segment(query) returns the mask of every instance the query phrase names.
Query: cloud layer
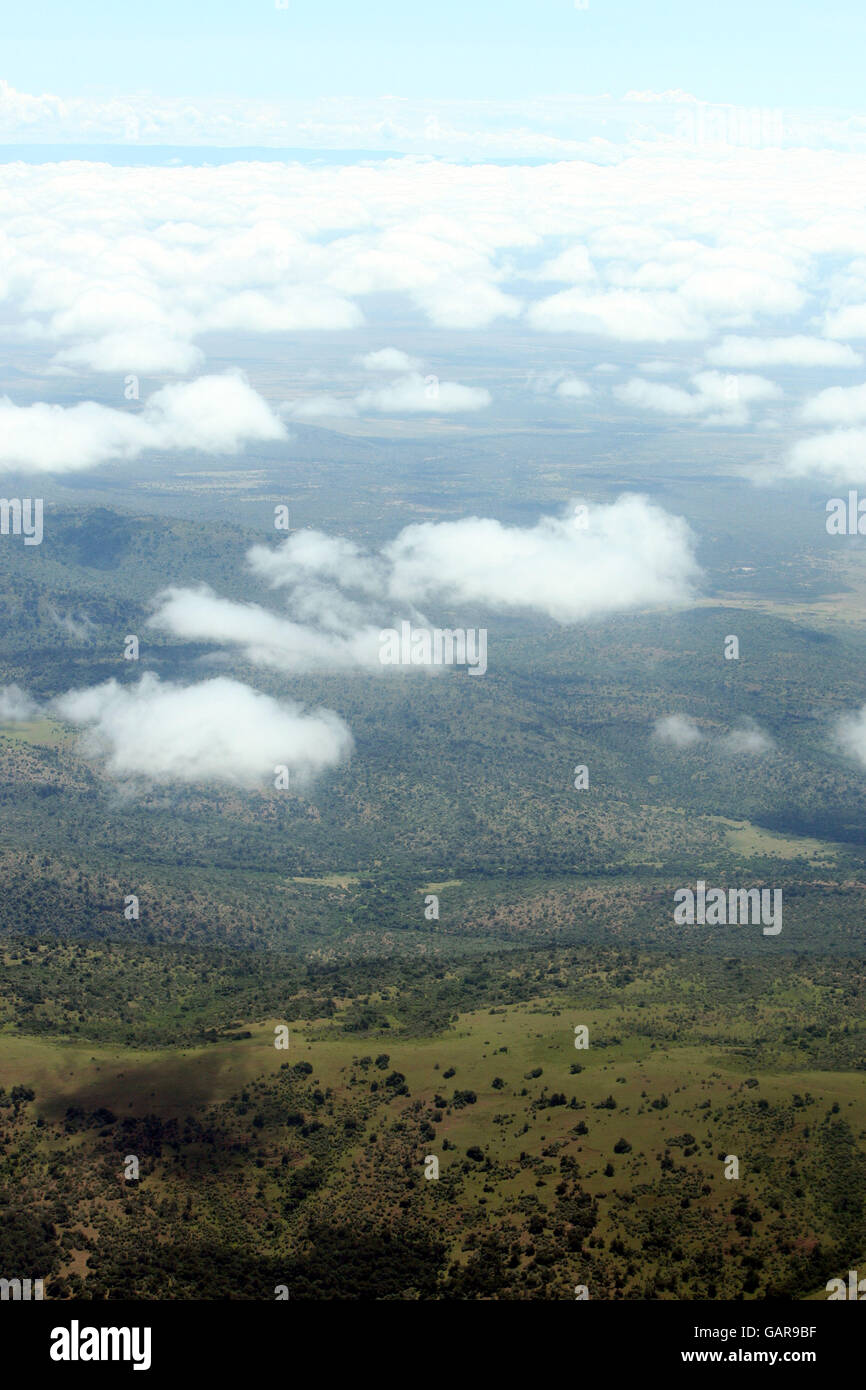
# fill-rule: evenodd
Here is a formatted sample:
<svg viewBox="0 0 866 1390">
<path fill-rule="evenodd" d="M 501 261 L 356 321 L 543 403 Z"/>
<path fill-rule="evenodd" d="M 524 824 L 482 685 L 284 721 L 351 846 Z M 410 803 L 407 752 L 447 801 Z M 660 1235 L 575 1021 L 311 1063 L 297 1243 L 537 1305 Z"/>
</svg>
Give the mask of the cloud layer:
<svg viewBox="0 0 866 1390">
<path fill-rule="evenodd" d="M 712 364 L 850 366 L 856 353 L 845 340 L 866 336 L 862 167 L 858 156 L 839 154 L 828 181 L 825 156 L 811 149 L 718 148 L 698 140 L 674 145 L 646 143 L 627 158 L 613 145 L 602 163 L 574 148 L 569 162 L 531 166 L 482 164 L 471 167 L 410 158 L 338 166 L 237 162 L 211 168 L 111 167 L 94 163 L 0 166 L 0 191 L 7 213 L 0 237 L 0 302 L 7 327 L 45 346 L 64 369 L 188 373 L 199 368 L 206 335 L 217 332 L 278 334 L 352 330 L 364 322 L 369 296 L 396 295 L 438 328 L 477 329 L 519 317 L 541 334 L 593 335 L 624 343 L 707 343 L 722 334 Z M 659 107 L 636 97 L 632 110 L 648 119 Z M 384 369 L 409 373 L 417 367 L 402 359 Z M 838 267 L 828 280 L 827 257 Z"/>
</svg>

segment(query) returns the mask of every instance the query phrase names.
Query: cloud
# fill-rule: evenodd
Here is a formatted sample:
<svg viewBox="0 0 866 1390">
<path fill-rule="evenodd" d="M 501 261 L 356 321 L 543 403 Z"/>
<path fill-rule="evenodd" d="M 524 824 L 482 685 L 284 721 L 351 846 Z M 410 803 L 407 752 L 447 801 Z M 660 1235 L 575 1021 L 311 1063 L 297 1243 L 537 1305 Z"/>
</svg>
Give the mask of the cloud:
<svg viewBox="0 0 866 1390">
<path fill-rule="evenodd" d="M 0 236 L 0 298 L 8 331 L 52 355 L 58 369 L 158 373 L 199 371 L 206 334 L 352 333 L 377 306 L 372 296 L 397 297 L 400 313 L 419 311 L 433 327 L 478 331 L 521 316 L 537 332 L 593 335 L 624 343 L 696 342 L 748 328 L 775 354 L 822 356 L 814 365 L 850 365 L 849 349 L 805 336 L 773 337 L 774 322 L 810 312 L 833 333 L 853 331 L 866 299 L 858 155 L 839 150 L 830 187 L 822 155 L 807 149 L 723 148 L 693 132 L 692 143 L 674 140 L 676 120 L 705 106 L 666 96 L 658 102 L 551 98 L 563 130 L 579 108 L 592 122 L 626 109 L 637 138 L 620 142 L 530 131 L 487 131 L 477 140 L 482 156 L 507 145 L 509 157 L 532 149 L 567 158 L 544 164 L 458 163 L 408 157 L 350 163 L 253 161 L 179 167 L 113 166 L 92 162 L 0 166 L 0 197 L 9 211 Z M 267 143 L 302 145 L 356 143 L 359 115 L 326 121 L 319 111 L 280 126 L 273 102 L 235 113 L 250 145 L 250 122 Z M 165 127 L 192 124 L 202 141 L 209 122 L 195 103 L 169 103 L 162 111 L 132 99 L 91 109 L 90 140 L 103 120 L 117 124 L 120 110 L 147 142 L 168 143 Z M 430 104 L 385 104 L 373 148 L 384 148 L 401 129 L 443 149 L 465 147 L 472 131 L 433 120 Z M 0 120 L 35 133 L 56 121 L 73 122 L 85 108 L 73 100 L 28 96 L 0 87 Z M 671 130 L 653 144 L 648 124 L 671 117 Z M 406 374 L 419 368 L 402 359 L 380 369 Z M 220 108 L 218 145 L 229 139 L 226 111 Z M 714 347 L 721 355 L 737 351 L 736 338 Z"/>
<path fill-rule="evenodd" d="M 812 477 L 821 478 L 841 483 L 862 483 L 866 477 L 866 429 L 842 429 L 817 435 L 797 442 L 790 451 L 778 470 L 781 475 L 800 478 Z"/>
<path fill-rule="evenodd" d="M 614 394 L 627 405 L 673 416 L 699 418 L 705 425 L 744 425 L 750 420 L 750 407 L 753 403 L 778 399 L 783 394 L 780 388 L 763 377 L 743 374 L 724 374 L 714 371 L 703 371 L 691 376 L 694 392 L 637 377 L 614 389 Z"/>
<path fill-rule="evenodd" d="M 760 757 L 774 750 L 775 744 L 771 736 L 757 727 L 752 721 L 741 727 L 733 730 L 721 738 L 720 745 L 722 751 L 732 756 L 743 757 Z"/>
<path fill-rule="evenodd" d="M 356 543 L 341 537 L 331 537 L 313 530 L 303 530 L 291 535 L 276 549 L 261 545 L 252 547 L 248 553 L 248 560 L 251 570 L 275 588 L 299 584 L 311 579 L 338 582 L 350 589 L 358 589 L 371 596 L 385 592 L 384 570 L 380 558 L 367 555 Z"/>
<path fill-rule="evenodd" d="M 553 395 L 565 399 L 583 399 L 592 394 L 592 387 L 581 379 L 564 370 L 555 368 L 542 371 L 532 370 L 527 373 L 526 384 L 535 395 L 548 396 Z"/>
<path fill-rule="evenodd" d="M 57 626 L 76 641 L 86 641 L 96 634 L 98 630 L 96 625 L 86 614 L 76 617 L 70 614 L 62 614 L 50 603 L 47 608 L 47 615 Z"/>
<path fill-rule="evenodd" d="M 532 327 L 545 332 L 572 332 L 610 337 L 626 342 L 656 341 L 661 342 L 696 339 L 707 336 L 709 329 L 703 318 L 687 309 L 675 295 L 662 293 L 649 294 L 617 289 L 606 293 L 588 293 L 581 288 L 574 288 L 538 301 L 529 308 L 528 317 Z"/>
<path fill-rule="evenodd" d="M 82 342 L 73 347 L 62 349 L 54 355 L 53 363 L 62 368 L 80 368 L 102 373 L 126 373 L 133 367 L 137 373 L 168 373 L 187 374 L 199 368 L 204 360 L 203 352 L 188 341 L 142 328 L 136 332 L 112 332 L 94 340 Z"/>
<path fill-rule="evenodd" d="M 695 747 L 699 743 L 705 743 L 726 756 L 744 758 L 754 758 L 766 755 L 775 749 L 774 740 L 751 720 L 723 735 L 706 736 L 690 716 L 675 714 L 658 719 L 653 726 L 652 736 L 656 741 L 679 750 Z"/>
<path fill-rule="evenodd" d="M 533 527 L 508 527 L 493 519 L 470 517 L 459 521 L 409 525 L 377 553 L 368 553 L 352 542 L 313 531 L 297 532 L 276 548 L 253 546 L 247 557 L 251 569 L 271 590 L 285 590 L 290 617 L 261 606 L 222 598 L 204 586 L 168 589 L 158 596 L 150 624 L 183 639 L 239 648 L 250 662 L 294 672 L 362 669 L 385 670 L 379 659 L 381 630 L 420 615 L 421 606 L 436 602 L 472 610 L 468 626 L 480 626 L 491 612 L 530 612 L 566 625 L 624 611 L 685 603 L 692 597 L 700 574 L 693 552 L 694 541 L 686 524 L 640 496 L 625 495 L 612 504 L 593 506 L 562 517 L 542 517 Z"/>
<path fill-rule="evenodd" d="M 284 403 L 280 412 L 291 419 L 312 420 L 323 418 L 345 418 L 369 413 L 394 414 L 451 414 L 484 409 L 492 403 L 492 397 L 486 389 L 466 386 L 455 382 L 441 381 L 434 375 L 422 376 L 419 372 L 411 371 L 382 387 L 364 389 L 353 397 L 315 396 Z"/>
<path fill-rule="evenodd" d="M 643 373 L 651 375 L 662 375 L 670 373 L 676 369 L 676 363 L 672 361 L 663 359 L 651 359 L 638 364 L 638 369 Z"/>
<path fill-rule="evenodd" d="M 383 413 L 454 413 L 483 409 L 491 404 L 492 398 L 487 389 L 465 386 L 454 382 L 440 381 L 434 376 L 423 377 L 420 373 L 411 373 L 382 388 L 363 390 L 356 398 L 357 407 L 362 411 L 372 410 Z"/>
<path fill-rule="evenodd" d="M 237 602 L 220 597 L 207 587 L 171 588 L 159 595 L 150 625 L 189 641 L 208 642 L 240 648 L 252 664 L 298 673 L 322 671 L 348 671 L 364 667 L 379 668 L 379 637 L 383 624 L 354 626 L 359 610 L 340 604 L 340 595 L 321 594 L 322 602 L 307 608 L 308 615 L 324 619 L 320 626 L 294 621 L 255 604 Z M 339 631 L 342 616 L 350 631 Z"/>
<path fill-rule="evenodd" d="M 64 473 L 91 468 L 111 460 L 130 460 L 149 450 L 193 450 L 211 454 L 236 453 L 246 442 L 283 440 L 287 437 L 285 427 L 239 372 L 202 377 L 189 383 L 171 384 L 154 393 L 140 410 L 118 410 L 89 401 L 70 407 L 42 403 L 19 407 L 6 397 L 0 399 L 0 465 L 42 472 Z"/>
<path fill-rule="evenodd" d="M 474 517 L 452 522 L 415 524 L 406 528 L 383 552 L 391 567 L 389 590 L 391 597 L 422 603 L 432 598 L 504 609 L 537 611 L 564 624 L 628 609 L 679 603 L 691 597 L 698 574 L 690 531 L 682 519 L 670 515 L 641 496 L 626 494 L 610 505 L 589 507 L 587 529 L 580 528 L 574 516 L 544 517 L 532 528 L 508 527 L 494 520 Z"/>
<path fill-rule="evenodd" d="M 831 338 L 850 338 L 859 339 L 866 338 L 866 302 L 862 302 L 843 306 L 837 310 L 828 312 L 824 324 L 824 332 Z"/>
<path fill-rule="evenodd" d="M 802 366 L 855 367 L 862 364 L 862 356 L 846 345 L 804 335 L 775 338 L 746 337 L 730 335 L 723 338 L 722 342 L 707 351 L 707 360 L 717 366 L 732 367 Z"/>
<path fill-rule="evenodd" d="M 667 162 L 711 153 L 716 161 L 736 155 L 770 156 L 761 184 L 769 191 L 786 151 L 833 148 L 842 153 L 864 150 L 864 120 L 853 113 L 745 107 L 705 102 L 682 90 L 628 91 L 622 96 L 557 95 L 503 100 L 384 96 L 376 99 L 279 97 L 275 99 L 163 97 L 116 92 L 107 97 L 24 92 L 0 81 L 0 127 L 5 141 L 129 143 L 150 142 L 163 145 L 263 146 L 326 152 L 337 150 L 384 150 L 477 159 L 594 160 L 605 168 L 644 155 L 653 145 Z"/>
<path fill-rule="evenodd" d="M 584 399 L 592 394 L 592 388 L 585 382 L 575 377 L 569 377 L 559 383 L 555 389 L 555 394 L 559 397 L 567 399 Z"/>
<path fill-rule="evenodd" d="M 498 286 L 480 277 L 472 279 L 442 279 L 433 284 L 421 286 L 413 292 L 413 297 L 436 327 L 459 329 L 481 329 L 498 318 L 516 318 L 522 309 L 519 299 L 502 291 Z"/>
<path fill-rule="evenodd" d="M 417 359 L 410 356 L 401 350 L 392 347 L 389 347 L 369 352 L 358 359 L 360 365 L 369 371 L 410 372 L 416 370 L 421 364 Z"/>
<path fill-rule="evenodd" d="M 161 683 L 155 675 L 145 674 L 135 686 L 120 685 L 115 679 L 88 689 L 69 692 L 53 702 L 57 713 L 65 722 L 85 728 L 82 743 L 84 753 L 104 760 L 107 773 L 117 779 L 156 782 L 226 782 L 248 787 L 272 781 L 277 767 L 284 766 L 303 783 L 348 757 L 353 746 L 350 731 L 339 717 L 328 709 L 307 713 L 295 703 L 276 700 L 232 679 L 218 677 L 187 687 Z"/>
<path fill-rule="evenodd" d="M 702 741 L 703 735 L 693 720 L 687 716 L 676 714 L 657 719 L 653 728 L 653 737 L 660 742 L 669 746 L 679 749 L 691 747 Z"/>
<path fill-rule="evenodd" d="M 542 280 L 564 281 L 572 284 L 589 283 L 597 280 L 597 273 L 586 246 L 578 243 L 544 263 L 536 273 L 535 279 Z"/>
<path fill-rule="evenodd" d="M 280 414 L 289 419 L 304 421 L 313 421 L 324 419 L 357 418 L 358 414 L 358 407 L 353 399 L 338 397 L 331 394 L 324 394 L 285 402 L 280 407 Z"/>
<path fill-rule="evenodd" d="M 399 323 L 420 315 L 435 329 L 489 331 L 494 356 L 517 318 L 543 340 L 552 332 L 568 373 L 549 389 L 560 400 L 580 401 L 599 367 L 634 360 L 628 344 L 655 344 L 639 356 L 668 355 L 662 344 L 709 342 L 709 370 L 682 384 L 644 363 L 645 393 L 630 381 L 621 400 L 642 410 L 712 426 L 778 425 L 779 413 L 763 420 L 756 407 L 778 398 L 778 387 L 758 376 L 730 379 L 729 368 L 809 367 L 849 371 L 859 355 L 831 335 L 866 330 L 866 227 L 858 194 L 861 156 L 839 149 L 829 187 L 825 159 L 809 148 L 722 148 L 702 135 L 706 104 L 665 93 L 658 101 L 577 101 L 594 121 L 627 107 L 635 141 L 576 139 L 565 133 L 573 100 L 553 101 L 562 132 L 512 130 L 511 154 L 533 148 L 568 157 L 548 164 L 473 164 L 404 157 L 350 163 L 248 160 L 180 167 L 111 167 L 94 161 L 0 166 L 0 197 L 10 212 L 0 230 L 0 311 L 9 339 L 26 340 L 28 363 L 43 355 L 60 372 L 197 373 L 215 335 L 328 333 L 354 335 L 367 316 Z M 59 472 L 137 456 L 145 449 L 210 448 L 138 407 L 25 405 L 0 403 L 0 462 Z M 495 390 L 480 373 L 465 383 L 425 376 L 417 360 L 387 342 L 394 330 L 377 329 L 386 345 L 355 360 L 356 378 L 284 405 L 284 419 L 336 421 L 362 415 L 449 416 L 486 409 Z M 0 115 L 32 132 L 83 111 L 75 102 L 0 89 Z M 409 103 L 391 104 L 372 148 L 389 148 L 394 132 L 432 121 L 441 147 L 458 148 L 472 132 Z M 296 147 L 349 127 L 348 116 L 307 111 L 299 124 L 276 127 L 273 105 L 243 115 L 278 145 L 293 128 Z M 166 134 L 154 113 L 130 98 L 125 116 L 155 144 Z M 172 104 L 170 121 L 208 127 L 201 109 Z M 525 353 L 545 377 L 549 341 Z M 597 339 L 590 354 L 573 357 L 575 333 Z M 681 115 L 695 118 L 690 143 L 674 138 Z M 286 438 L 275 421 L 243 438 Z M 488 129 L 480 141 L 483 154 L 505 137 Z M 672 116 L 671 128 L 650 140 L 647 131 Z M 118 122 L 110 103 L 91 118 Z M 346 348 L 350 359 L 366 336 Z"/>
<path fill-rule="evenodd" d="M 866 705 L 855 711 L 842 715 L 835 721 L 834 730 L 835 741 L 840 750 L 857 761 L 866 769 Z"/>
<path fill-rule="evenodd" d="M 859 386 L 827 388 L 808 399 L 801 408 L 801 418 L 806 422 L 844 425 L 858 422 L 866 418 L 866 383 Z"/>
<path fill-rule="evenodd" d="M 0 687 L 0 721 L 9 723 L 30 720 L 38 715 L 38 705 L 31 699 L 29 695 L 16 684 L 11 684 L 7 686 Z"/>
<path fill-rule="evenodd" d="M 252 290 L 247 290 L 228 296 L 202 312 L 199 330 L 257 333 L 290 333 L 308 331 L 344 331 L 358 327 L 363 323 L 363 315 L 359 307 L 346 298 L 319 287 L 298 286 L 292 289 L 285 289 L 273 296 Z"/>
</svg>

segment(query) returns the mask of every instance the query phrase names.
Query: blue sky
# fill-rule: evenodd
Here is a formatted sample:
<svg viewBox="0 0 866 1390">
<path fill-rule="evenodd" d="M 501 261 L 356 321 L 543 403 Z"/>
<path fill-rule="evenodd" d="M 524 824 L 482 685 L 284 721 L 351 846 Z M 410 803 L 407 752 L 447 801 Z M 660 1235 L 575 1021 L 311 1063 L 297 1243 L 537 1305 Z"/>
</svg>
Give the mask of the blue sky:
<svg viewBox="0 0 866 1390">
<path fill-rule="evenodd" d="M 836 0 L 827 6 L 804 0 L 595 0 L 579 10 L 572 0 L 438 0 L 434 6 L 398 0 L 291 0 L 283 10 L 270 0 L 153 0 L 143 5 L 119 5 L 116 0 L 44 0 L 33 8 L 4 0 L 0 8 L 0 75 L 19 91 L 81 97 L 149 91 L 161 96 L 310 98 L 323 96 L 477 98 L 505 101 L 557 94 L 683 89 L 712 102 L 861 109 L 866 9 L 861 0 Z"/>
</svg>

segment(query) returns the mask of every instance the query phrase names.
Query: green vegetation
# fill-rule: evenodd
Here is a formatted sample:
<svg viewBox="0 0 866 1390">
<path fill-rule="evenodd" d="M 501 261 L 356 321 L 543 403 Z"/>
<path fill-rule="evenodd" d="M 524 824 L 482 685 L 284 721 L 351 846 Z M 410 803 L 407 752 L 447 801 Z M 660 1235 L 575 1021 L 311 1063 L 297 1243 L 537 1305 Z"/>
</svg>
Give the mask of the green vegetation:
<svg viewBox="0 0 866 1390">
<path fill-rule="evenodd" d="M 47 1279 L 50 1298 L 272 1298 L 282 1284 L 294 1298 L 568 1299 L 582 1282 L 595 1298 L 813 1298 L 838 1271 L 866 1265 L 866 1031 L 862 893 L 866 864 L 866 780 L 826 739 L 828 720 L 861 703 L 866 633 L 851 604 L 837 627 L 815 624 L 843 582 L 860 594 L 860 571 L 812 555 L 792 573 L 757 528 L 751 542 L 770 548 L 760 584 L 746 575 L 735 593 L 720 568 L 724 534 L 707 551 L 718 598 L 689 612 L 634 616 L 568 630 L 506 617 L 490 623 L 490 669 L 484 679 L 291 678 L 235 664 L 261 690 L 337 710 L 356 735 L 353 761 L 299 795 L 211 786 L 117 788 L 67 728 L 48 718 L 0 726 L 0 869 L 0 1269 Z M 1 547 L 0 685 L 15 681 L 43 701 L 63 690 L 147 671 L 182 680 L 209 648 L 169 642 L 146 626 L 154 583 L 205 581 L 232 598 L 249 598 L 242 553 L 262 532 L 199 524 L 220 505 L 190 484 L 190 521 L 89 506 L 52 514 L 52 542 L 35 555 Z M 672 893 L 700 877 L 719 885 L 784 887 L 784 930 L 675 928 Z M 348 534 L 384 535 L 380 492 L 365 476 L 341 472 L 367 457 L 360 446 L 320 465 Z M 448 514 L 460 514 L 464 479 L 448 456 L 419 459 L 408 445 L 389 476 L 419 508 L 429 507 L 433 472 Z M 724 753 L 719 736 L 751 718 L 774 737 L 775 748 L 759 761 Z M 688 712 L 707 737 L 685 753 L 651 739 L 655 719 Z M 515 516 L 536 503 L 541 464 L 514 483 Z M 479 490 L 499 485 L 500 457 L 473 461 Z M 744 656 L 733 672 L 720 653 L 734 620 Z M 121 661 L 124 633 L 143 636 L 139 667 Z M 551 441 L 562 490 L 573 481 L 564 447 Z M 249 486 L 269 499 L 278 482 L 265 466 Z M 575 764 L 589 766 L 590 792 L 574 790 Z M 123 917 L 128 893 L 140 898 L 140 920 Z M 424 917 L 427 893 L 440 896 L 439 920 Z M 591 1045 L 575 1051 L 574 1027 L 587 1026 Z M 288 1053 L 273 1046 L 280 1024 L 291 1033 Z M 123 1176 L 128 1155 L 140 1160 L 138 1180 Z M 739 1158 L 740 1178 L 725 1178 L 727 1156 Z M 424 1177 L 429 1155 L 439 1159 L 439 1179 Z M 58 610 L 79 624 L 59 631 Z"/>
</svg>

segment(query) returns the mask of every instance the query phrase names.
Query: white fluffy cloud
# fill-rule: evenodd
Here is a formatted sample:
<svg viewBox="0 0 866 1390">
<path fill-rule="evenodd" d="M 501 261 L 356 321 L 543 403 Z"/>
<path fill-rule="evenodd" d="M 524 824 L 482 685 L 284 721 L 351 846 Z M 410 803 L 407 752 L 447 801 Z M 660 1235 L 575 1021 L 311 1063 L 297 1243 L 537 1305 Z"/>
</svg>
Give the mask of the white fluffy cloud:
<svg viewBox="0 0 866 1390">
<path fill-rule="evenodd" d="M 205 361 L 203 352 L 188 341 L 174 337 L 171 333 L 162 333 L 144 328 L 133 332 L 113 331 L 93 340 L 85 340 L 72 347 L 62 349 L 55 354 L 53 361 L 55 371 L 61 372 L 67 369 L 82 369 L 102 373 L 127 373 L 131 364 L 138 373 L 168 373 L 187 374 L 197 369 Z"/>
<path fill-rule="evenodd" d="M 493 519 L 467 518 L 456 522 L 411 524 L 383 552 L 391 567 L 388 591 L 393 598 L 422 603 L 432 598 L 495 608 L 535 610 L 564 624 L 622 610 L 683 602 L 692 595 L 698 574 L 690 532 L 686 524 L 640 496 L 625 495 L 609 506 L 590 506 L 585 530 L 574 516 L 542 518 L 533 528 L 508 527 Z"/>
<path fill-rule="evenodd" d="M 589 384 L 576 377 L 568 377 L 556 386 L 555 393 L 558 397 L 571 400 L 585 399 L 592 394 L 592 389 Z"/>
<path fill-rule="evenodd" d="M 36 716 L 38 712 L 38 706 L 25 691 L 16 684 L 0 687 L 0 722 L 18 722 L 30 719 Z"/>
<path fill-rule="evenodd" d="M 778 469 L 781 475 L 800 478 L 814 477 L 837 483 L 862 483 L 866 478 L 866 429 L 851 428 L 832 431 L 810 437 L 796 443 Z"/>
<path fill-rule="evenodd" d="M 207 641 L 237 648 L 252 662 L 290 671 L 382 669 L 379 656 L 381 630 L 407 618 L 416 619 L 423 604 L 448 604 L 469 612 L 465 626 L 483 626 L 491 612 L 533 612 L 566 625 L 623 611 L 679 604 L 689 601 L 700 577 L 687 524 L 639 496 L 626 495 L 609 505 L 593 506 L 561 518 L 544 517 L 533 527 L 510 527 L 492 519 L 469 517 L 459 521 L 410 525 L 377 554 L 368 554 L 352 543 L 310 531 L 296 533 L 276 548 L 254 547 L 248 556 L 251 569 L 273 590 L 286 590 L 290 617 L 257 605 L 224 599 L 205 588 L 172 588 L 159 596 L 151 624 L 189 641 Z"/>
<path fill-rule="evenodd" d="M 775 749 L 775 743 L 771 736 L 751 722 L 734 729 L 720 739 L 720 746 L 723 752 L 735 757 L 762 757 Z"/>
<path fill-rule="evenodd" d="M 728 335 L 718 344 L 707 351 L 707 360 L 716 366 L 738 368 L 781 366 L 816 367 L 855 367 L 862 364 L 862 357 L 848 345 L 803 335 L 775 338 L 748 337 Z"/>
<path fill-rule="evenodd" d="M 364 390 L 355 398 L 359 411 L 371 410 L 383 413 L 454 413 L 483 409 L 491 404 L 491 395 L 486 389 L 466 386 L 455 382 L 441 381 L 432 376 L 424 377 L 419 373 L 410 373 L 382 388 Z"/>
<path fill-rule="evenodd" d="M 702 741 L 703 735 L 693 719 L 688 716 L 674 714 L 663 717 L 656 721 L 653 727 L 653 737 L 661 743 L 680 749 L 691 747 Z"/>
<path fill-rule="evenodd" d="M 707 336 L 708 328 L 706 320 L 683 303 L 673 294 L 618 290 L 601 293 L 587 293 L 583 288 L 573 288 L 541 300 L 530 307 L 528 314 L 531 325 L 540 331 L 559 333 L 571 332 L 608 337 L 627 342 L 651 341 L 656 342 L 697 339 Z"/>
<path fill-rule="evenodd" d="M 370 371 L 401 372 L 410 372 L 416 370 L 421 366 L 420 362 L 403 351 L 392 347 L 387 347 L 364 354 L 359 360 L 361 366 Z"/>
<path fill-rule="evenodd" d="M 134 459 L 147 450 L 193 450 L 211 454 L 236 453 L 246 442 L 285 440 L 286 428 L 240 374 L 229 373 L 166 386 L 150 396 L 141 409 L 119 410 L 88 401 L 68 408 L 42 402 L 20 407 L 7 398 L 0 399 L 0 465 L 42 472 L 62 473 L 87 469 L 110 460 Z"/>
<path fill-rule="evenodd" d="M 705 425 L 741 425 L 749 422 L 751 404 L 778 399 L 783 394 L 780 388 L 763 377 L 743 374 L 725 374 L 714 371 L 702 371 L 692 376 L 693 391 L 638 377 L 614 389 L 614 394 L 627 405 L 672 416 L 699 418 Z"/>
<path fill-rule="evenodd" d="M 107 773 L 116 779 L 161 782 L 197 782 L 222 781 L 247 787 L 272 781 L 277 767 L 284 766 L 303 783 L 349 756 L 352 746 L 351 733 L 340 718 L 327 709 L 308 713 L 292 702 L 278 701 L 236 681 L 221 676 L 187 687 L 161 683 L 157 677 L 146 673 L 134 687 L 112 680 L 96 687 L 67 693 L 55 701 L 56 713 L 67 723 L 82 727 L 84 752 L 104 760 Z"/>
<path fill-rule="evenodd" d="M 754 758 L 764 756 L 775 749 L 774 739 L 750 720 L 722 735 L 714 735 L 708 738 L 689 715 L 674 714 L 659 719 L 654 724 L 652 734 L 656 741 L 679 750 L 695 747 L 698 743 L 705 743 L 727 756 L 743 758 Z"/>
<path fill-rule="evenodd" d="M 866 768 L 866 705 L 857 710 L 841 716 L 836 720 L 834 730 L 836 743 L 839 748 Z"/>
<path fill-rule="evenodd" d="M 353 609 L 348 612 L 350 632 L 339 631 L 339 619 L 347 612 L 337 596 L 323 613 L 324 604 L 319 604 L 317 616 L 327 619 L 321 626 L 295 621 L 254 604 L 236 602 L 220 597 L 204 586 L 196 589 L 174 588 L 163 592 L 151 620 L 151 625 L 190 641 L 208 641 L 241 649 L 252 663 L 297 673 L 348 670 L 379 665 L 379 637 L 382 623 L 351 628 L 357 610 Z"/>
<path fill-rule="evenodd" d="M 843 425 L 852 424 L 866 419 L 866 383 L 853 387 L 833 387 L 825 389 L 806 401 L 801 409 L 801 419 L 813 423 Z"/>
<path fill-rule="evenodd" d="M 830 338 L 848 338 L 859 339 L 866 338 L 866 301 L 846 305 L 838 309 L 828 312 L 825 319 L 824 330 Z"/>
<path fill-rule="evenodd" d="M 308 397 L 286 403 L 280 408 L 287 418 L 306 420 L 347 418 L 369 413 L 392 414 L 451 414 L 484 409 L 492 403 L 492 397 L 486 389 L 467 386 L 411 370 L 383 386 L 364 389 L 351 397 L 337 397 L 331 394 Z M 372 366 L 373 370 L 384 370 L 383 357 L 390 361 L 394 350 L 369 355 L 379 360 Z M 369 358 L 363 362 L 369 368 L 371 364 Z"/>
</svg>

